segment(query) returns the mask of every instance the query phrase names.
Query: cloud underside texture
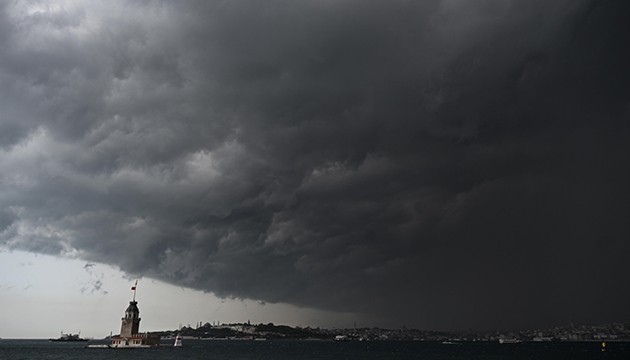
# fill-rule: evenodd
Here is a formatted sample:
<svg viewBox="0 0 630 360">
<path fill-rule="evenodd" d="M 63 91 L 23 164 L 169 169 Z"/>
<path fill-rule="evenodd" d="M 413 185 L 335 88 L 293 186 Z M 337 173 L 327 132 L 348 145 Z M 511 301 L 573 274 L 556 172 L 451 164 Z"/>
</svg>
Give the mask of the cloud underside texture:
<svg viewBox="0 0 630 360">
<path fill-rule="evenodd" d="M 229 297 L 242 297 L 359 314 L 357 318 L 382 324 L 440 328 L 532 327 L 575 322 L 630 320 L 628 276 L 630 113 L 630 9 L 627 1 L 312 1 L 179 1 L 11 2 L 0 4 L 0 244 L 8 248 L 68 256 L 112 264 L 125 271 Z"/>
</svg>

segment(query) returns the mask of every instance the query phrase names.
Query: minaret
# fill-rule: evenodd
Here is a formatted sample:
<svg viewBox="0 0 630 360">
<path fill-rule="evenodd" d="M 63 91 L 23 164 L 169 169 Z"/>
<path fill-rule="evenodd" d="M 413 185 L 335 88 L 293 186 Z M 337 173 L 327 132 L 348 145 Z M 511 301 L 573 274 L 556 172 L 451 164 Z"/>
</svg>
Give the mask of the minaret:
<svg viewBox="0 0 630 360">
<path fill-rule="evenodd" d="M 125 311 L 125 315 L 122 319 L 120 337 L 129 337 L 133 335 L 138 334 L 139 330 L 140 317 L 139 316 L 139 310 L 137 306 L 137 302 L 135 300 L 136 294 L 137 280 L 135 284 L 132 288 L 134 293 L 132 302 L 131 300 L 128 307 Z"/>
</svg>

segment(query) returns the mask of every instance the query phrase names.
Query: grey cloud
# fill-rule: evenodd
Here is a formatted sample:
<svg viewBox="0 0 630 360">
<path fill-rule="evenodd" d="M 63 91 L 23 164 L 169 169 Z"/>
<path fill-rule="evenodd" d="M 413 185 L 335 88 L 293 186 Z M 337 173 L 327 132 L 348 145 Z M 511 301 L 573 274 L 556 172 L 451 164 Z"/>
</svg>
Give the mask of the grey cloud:
<svg viewBox="0 0 630 360">
<path fill-rule="evenodd" d="M 517 327 L 626 319 L 629 293 L 619 285 L 629 272 L 621 254 L 627 253 L 628 173 L 626 166 L 629 110 L 627 5 L 620 1 L 486 1 L 473 3 L 442 0 L 418 2 L 341 1 L 267 2 L 117 2 L 80 4 L 29 15 L 24 4 L 2 5 L 0 65 L 2 119 L 0 123 L 1 242 L 6 246 L 109 263 L 131 272 L 226 296 L 360 313 L 364 320 L 390 326 L 409 325 L 428 328 Z"/>
</svg>

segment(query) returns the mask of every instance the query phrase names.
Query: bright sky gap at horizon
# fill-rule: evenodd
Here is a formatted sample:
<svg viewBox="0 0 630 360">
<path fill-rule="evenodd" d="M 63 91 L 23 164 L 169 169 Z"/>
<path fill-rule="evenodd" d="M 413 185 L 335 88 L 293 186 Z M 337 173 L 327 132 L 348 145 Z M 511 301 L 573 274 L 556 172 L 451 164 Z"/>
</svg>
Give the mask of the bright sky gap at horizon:
<svg viewBox="0 0 630 360">
<path fill-rule="evenodd" d="M 135 283 L 134 279 L 107 265 L 82 261 L 28 253 L 20 251 L 8 252 L 0 252 L 0 290 L 3 295 L 0 299 L 0 308 L 16 310 L 0 312 L 0 338 L 27 338 L 42 339 L 58 337 L 61 331 L 68 333 L 81 333 L 82 337 L 99 339 L 120 331 L 120 320 L 133 295 L 130 289 Z M 352 326 L 353 316 L 349 314 L 339 314 L 339 322 L 332 324 L 322 324 L 320 319 L 330 317 L 325 312 L 299 308 L 284 304 L 267 304 L 245 299 L 220 299 L 210 294 L 171 285 L 155 280 L 143 278 L 138 281 L 137 298 L 141 318 L 140 331 L 176 330 L 179 326 L 195 326 L 197 322 L 222 323 L 250 322 L 255 324 L 272 322 L 294 326 L 324 326 L 347 327 Z"/>
</svg>

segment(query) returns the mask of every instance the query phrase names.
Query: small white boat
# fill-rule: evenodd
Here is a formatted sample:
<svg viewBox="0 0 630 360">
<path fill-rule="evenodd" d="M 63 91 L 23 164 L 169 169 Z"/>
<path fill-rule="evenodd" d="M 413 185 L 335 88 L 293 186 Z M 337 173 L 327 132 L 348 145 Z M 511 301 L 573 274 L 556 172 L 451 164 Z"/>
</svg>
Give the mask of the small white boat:
<svg viewBox="0 0 630 360">
<path fill-rule="evenodd" d="M 443 341 L 442 340 L 441 344 L 446 345 L 464 345 L 460 342 L 456 342 L 447 340 Z"/>
<path fill-rule="evenodd" d="M 522 342 L 521 340 L 517 339 L 499 339 L 499 343 L 502 344 L 517 344 Z"/>
<path fill-rule="evenodd" d="M 180 335 L 178 334 L 175 339 L 175 341 L 173 347 L 181 347 L 183 346 L 182 341 L 182 339 Z"/>
</svg>

